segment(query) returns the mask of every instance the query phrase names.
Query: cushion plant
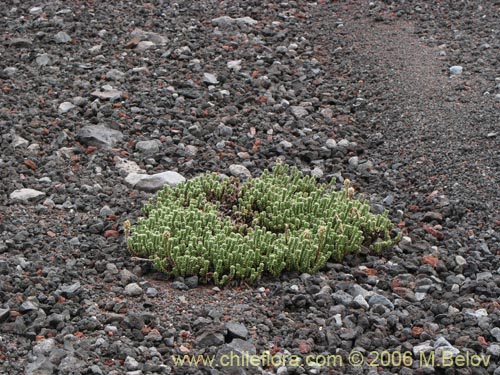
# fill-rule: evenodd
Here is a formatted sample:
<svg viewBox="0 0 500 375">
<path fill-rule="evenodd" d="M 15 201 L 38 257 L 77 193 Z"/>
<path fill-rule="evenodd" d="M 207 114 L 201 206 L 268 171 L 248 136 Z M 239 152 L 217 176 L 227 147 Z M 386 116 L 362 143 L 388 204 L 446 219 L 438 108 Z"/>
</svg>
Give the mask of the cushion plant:
<svg viewBox="0 0 500 375">
<path fill-rule="evenodd" d="M 354 190 L 347 179 L 344 184 L 345 188 L 339 191 L 334 190 L 335 181 L 328 185 L 317 183 L 314 177 L 303 176 L 298 169 L 279 164 L 270 172 L 266 171 L 258 178 L 250 179 L 243 183 L 237 178 L 220 179 L 217 174 L 208 173 L 173 188 L 166 186 L 143 208 L 145 216 L 132 229 L 129 221 L 124 224 L 128 246 L 133 254 L 151 258 L 158 269 L 172 277 L 198 275 L 205 281 L 213 280 L 219 286 L 237 279 L 252 283 L 266 273 L 276 276 L 285 271 L 316 272 L 330 260 L 340 261 L 345 254 L 359 251 L 364 244 L 377 251 L 393 244 L 398 238 L 391 238 L 392 224 L 385 213 L 381 215 L 371 214 L 368 203 L 354 198 Z"/>
</svg>

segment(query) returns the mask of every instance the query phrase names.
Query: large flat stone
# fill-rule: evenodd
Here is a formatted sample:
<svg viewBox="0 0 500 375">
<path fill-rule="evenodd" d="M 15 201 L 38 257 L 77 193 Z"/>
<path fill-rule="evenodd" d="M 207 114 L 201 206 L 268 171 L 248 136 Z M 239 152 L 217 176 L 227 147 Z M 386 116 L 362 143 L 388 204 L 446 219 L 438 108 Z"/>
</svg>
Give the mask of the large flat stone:
<svg viewBox="0 0 500 375">
<path fill-rule="evenodd" d="M 109 128 L 103 125 L 92 125 L 83 127 L 77 134 L 77 139 L 81 142 L 87 145 L 94 146 L 101 148 L 111 148 L 117 143 L 123 140 L 123 134 L 119 131 Z"/>
<path fill-rule="evenodd" d="M 130 173 L 125 179 L 125 182 L 130 186 L 138 190 L 149 192 L 155 192 L 162 189 L 166 185 L 174 187 L 181 183 L 185 182 L 186 180 L 183 176 L 176 172 L 172 171 L 163 172 L 151 175 L 134 173 Z"/>
</svg>

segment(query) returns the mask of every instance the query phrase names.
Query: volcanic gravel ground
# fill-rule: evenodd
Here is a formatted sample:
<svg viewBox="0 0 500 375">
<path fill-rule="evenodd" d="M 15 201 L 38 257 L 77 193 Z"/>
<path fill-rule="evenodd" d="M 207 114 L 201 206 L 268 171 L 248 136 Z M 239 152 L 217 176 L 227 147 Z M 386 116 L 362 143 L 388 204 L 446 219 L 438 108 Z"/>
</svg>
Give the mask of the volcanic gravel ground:
<svg viewBox="0 0 500 375">
<path fill-rule="evenodd" d="M 500 325 L 499 198 L 500 8 L 499 1 L 339 1 L 333 2 L 205 1 L 65 1 L 43 2 L 5 0 L 1 3 L 0 186 L 0 372 L 7 374 L 317 374 L 321 373 L 374 374 L 500 374 Z M 138 219 L 142 206 L 163 183 L 175 184 L 209 170 L 236 176 L 257 176 L 280 159 L 323 181 L 350 179 L 378 213 L 388 209 L 398 231 L 405 236 L 399 245 L 380 254 L 362 253 L 347 257 L 342 264 L 329 264 L 316 275 L 284 274 L 279 280 L 266 278 L 253 287 L 242 285 L 221 289 L 199 284 L 197 278 L 166 280 L 147 261 L 132 258 L 123 242 L 123 221 Z M 286 360 L 255 367 L 179 366 L 173 363 L 171 355 L 218 355 L 247 352 L 261 354 L 267 351 Z M 368 359 L 383 351 L 412 353 L 405 365 L 364 361 L 361 366 L 349 365 L 348 354 L 355 349 Z M 489 356 L 489 364 L 441 367 L 442 352 Z M 331 367 L 306 363 L 306 356 L 340 354 L 344 363 Z M 435 353 L 435 364 L 422 366 L 420 353 Z M 303 359 L 299 365 L 285 361 L 293 354 Z"/>
</svg>

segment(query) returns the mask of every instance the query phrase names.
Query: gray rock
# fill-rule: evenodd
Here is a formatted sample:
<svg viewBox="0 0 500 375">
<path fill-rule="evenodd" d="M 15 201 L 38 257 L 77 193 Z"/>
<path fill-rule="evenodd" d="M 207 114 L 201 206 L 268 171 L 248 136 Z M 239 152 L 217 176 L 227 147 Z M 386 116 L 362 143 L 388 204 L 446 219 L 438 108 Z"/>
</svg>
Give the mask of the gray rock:
<svg viewBox="0 0 500 375">
<path fill-rule="evenodd" d="M 158 140 L 148 140 L 146 141 L 140 141 L 136 143 L 135 148 L 140 152 L 147 155 L 152 155 L 158 153 L 161 145 L 162 143 Z"/>
<path fill-rule="evenodd" d="M 347 307 L 348 306 L 350 305 L 353 300 L 353 297 L 349 294 L 341 290 L 332 294 L 332 297 L 334 301 L 336 304 L 340 304 Z"/>
<path fill-rule="evenodd" d="M 349 294 L 355 297 L 359 295 L 363 296 L 365 299 L 372 293 L 362 287 L 358 284 L 354 284 L 350 286 L 349 290 Z"/>
<path fill-rule="evenodd" d="M 34 355 L 38 357 L 39 356 L 49 356 L 52 351 L 56 348 L 56 343 L 54 339 L 52 338 L 48 338 L 38 342 L 33 348 L 32 350 Z"/>
<path fill-rule="evenodd" d="M 143 294 L 143 290 L 138 284 L 134 282 L 135 283 L 131 283 L 125 286 L 125 293 L 130 296 L 139 296 Z"/>
<path fill-rule="evenodd" d="M 458 75 L 462 73 L 463 71 L 463 67 L 461 66 L 453 66 L 449 68 L 450 73 L 453 75 Z"/>
<path fill-rule="evenodd" d="M 311 176 L 318 178 L 322 178 L 324 174 L 323 170 L 321 168 L 317 167 L 315 167 L 311 172 Z"/>
<path fill-rule="evenodd" d="M 490 344 L 487 349 L 487 354 L 489 354 L 496 358 L 500 357 L 500 345 L 496 344 Z"/>
<path fill-rule="evenodd" d="M 387 195 L 383 200 L 382 203 L 387 206 L 391 206 L 393 204 L 394 200 L 394 196 L 391 194 Z"/>
<path fill-rule="evenodd" d="M 23 313 L 31 311 L 38 310 L 38 306 L 29 300 L 27 300 L 20 305 L 19 310 L 19 311 Z"/>
<path fill-rule="evenodd" d="M 135 48 L 136 51 L 142 52 L 147 50 L 155 46 L 155 43 L 151 41 L 140 41 Z"/>
<path fill-rule="evenodd" d="M 77 140 L 87 145 L 94 146 L 101 148 L 111 148 L 117 143 L 123 140 L 123 134 L 119 131 L 109 128 L 103 125 L 91 125 L 83 127 L 78 133 L 77 136 Z"/>
<path fill-rule="evenodd" d="M 86 365 L 84 361 L 79 359 L 72 355 L 67 355 L 69 356 L 64 357 L 60 363 L 58 369 L 58 374 L 80 374 L 83 369 Z"/>
<path fill-rule="evenodd" d="M 66 32 L 62 31 L 59 31 L 54 37 L 54 41 L 57 43 L 61 44 L 71 42 L 71 38 Z"/>
<path fill-rule="evenodd" d="M 218 79 L 217 78 L 214 74 L 210 73 L 204 73 L 203 76 L 203 82 L 208 84 L 215 85 L 219 83 Z"/>
<path fill-rule="evenodd" d="M 112 88 L 110 87 L 105 88 L 107 89 L 100 90 L 96 90 L 92 92 L 91 91 L 91 95 L 100 99 L 114 101 L 120 99 L 123 93 L 123 92 Z"/>
<path fill-rule="evenodd" d="M 198 276 L 194 275 L 195 276 L 186 277 L 184 281 L 185 285 L 190 289 L 193 289 L 198 287 L 198 283 L 199 281 Z"/>
<path fill-rule="evenodd" d="M 59 114 L 63 114 L 68 112 L 75 108 L 76 107 L 73 103 L 69 102 L 64 102 L 60 104 L 58 110 Z"/>
<path fill-rule="evenodd" d="M 347 139 L 344 139 L 340 140 L 337 144 L 338 146 L 343 147 L 348 147 L 350 143 Z"/>
<path fill-rule="evenodd" d="M 5 67 L 7 68 L 3 69 L 3 72 L 5 76 L 12 77 L 18 72 L 18 69 L 14 67 Z"/>
<path fill-rule="evenodd" d="M 186 180 L 183 176 L 176 172 L 172 171 L 163 172 L 151 175 L 134 173 L 131 173 L 126 177 L 125 182 L 132 187 L 139 190 L 150 192 L 155 192 L 161 189 L 166 185 L 174 187 L 181 183 L 184 183 Z"/>
<path fill-rule="evenodd" d="M 394 305 L 393 304 L 389 299 L 382 295 L 378 294 L 374 294 L 369 298 L 368 302 L 371 307 L 379 304 L 389 308 L 390 310 L 394 309 Z"/>
<path fill-rule="evenodd" d="M 357 295 L 353 300 L 353 306 L 356 307 L 360 308 L 369 309 L 369 305 L 365 298 L 361 295 Z"/>
<path fill-rule="evenodd" d="M 40 15 L 43 11 L 43 6 L 35 6 L 29 9 L 29 13 L 33 15 Z"/>
<path fill-rule="evenodd" d="M 413 347 L 413 352 L 415 356 L 419 356 L 421 352 L 422 353 L 429 353 L 435 348 L 431 345 L 430 341 L 427 341 Z"/>
<path fill-rule="evenodd" d="M 231 61 L 228 61 L 226 65 L 229 69 L 234 71 L 237 72 L 240 70 L 241 70 L 241 64 L 242 60 L 235 60 Z"/>
<path fill-rule="evenodd" d="M 116 162 L 115 165 L 119 171 L 123 172 L 127 174 L 135 173 L 136 174 L 145 174 L 145 170 L 141 169 L 136 162 L 127 160 L 118 157 Z"/>
<path fill-rule="evenodd" d="M 76 282 L 72 284 L 66 285 L 61 286 L 59 289 L 61 293 L 64 297 L 71 298 L 77 294 L 80 290 L 81 289 L 81 285 L 79 281 Z"/>
<path fill-rule="evenodd" d="M 290 142 L 285 140 L 282 141 L 278 144 L 285 149 L 291 149 L 293 146 L 294 145 Z"/>
<path fill-rule="evenodd" d="M 25 146 L 29 144 L 29 142 L 25 139 L 15 134 L 13 134 L 12 142 L 11 144 L 13 148 L 16 148 L 21 146 Z"/>
<path fill-rule="evenodd" d="M 500 342 L 500 329 L 499 327 L 495 327 L 491 329 L 490 334 L 494 337 L 497 342 Z M 1 313 L 0 315 L 0 322 L 1 320 Z"/>
<path fill-rule="evenodd" d="M 55 369 L 53 364 L 51 363 L 49 359 L 44 356 L 37 356 L 34 362 L 27 364 L 24 371 L 24 375 L 52 375 Z"/>
<path fill-rule="evenodd" d="M 239 24 L 244 24 L 249 26 L 253 26 L 259 23 L 258 22 L 258 21 L 252 18 L 247 16 L 248 17 L 244 17 L 236 18 L 236 22 Z"/>
<path fill-rule="evenodd" d="M 248 330 L 243 324 L 234 322 L 226 322 L 225 326 L 228 332 L 228 335 L 233 338 L 247 339 L 248 335 Z"/>
<path fill-rule="evenodd" d="M 296 119 L 300 119 L 308 115 L 308 111 L 303 107 L 299 106 L 291 106 L 290 109 L 290 111 L 292 114 Z"/>
<path fill-rule="evenodd" d="M 238 164 L 233 164 L 229 166 L 229 173 L 234 176 L 237 177 L 244 179 L 252 177 L 250 172 L 245 166 Z"/>
<path fill-rule="evenodd" d="M 423 216 L 422 221 L 427 222 L 435 221 L 440 222 L 443 220 L 443 217 L 441 213 L 437 212 L 429 211 L 431 212 L 426 212 Z"/>
<path fill-rule="evenodd" d="M 355 156 L 349 158 L 348 162 L 351 167 L 356 168 L 359 164 L 359 157 Z"/>
<path fill-rule="evenodd" d="M 146 290 L 146 295 L 149 297 L 153 298 L 158 296 L 158 292 L 156 288 L 150 287 L 149 286 Z"/>
<path fill-rule="evenodd" d="M 20 189 L 13 191 L 10 195 L 10 199 L 26 202 L 32 200 L 45 196 L 45 193 L 43 192 L 28 188 L 22 188 L 24 189 Z"/>
<path fill-rule="evenodd" d="M 44 66 L 48 65 L 51 61 L 51 59 L 49 55 L 47 54 L 42 54 L 38 56 L 37 55 L 36 60 L 35 60 L 38 66 Z"/>
<path fill-rule="evenodd" d="M 30 39 L 24 38 L 14 38 L 9 41 L 9 45 L 15 48 L 31 48 L 33 45 L 32 41 Z"/>
<path fill-rule="evenodd" d="M 196 339 L 196 343 L 198 347 L 203 348 L 213 346 L 219 346 L 224 344 L 224 337 L 222 333 L 209 331 L 203 333 L 199 336 Z"/>
<path fill-rule="evenodd" d="M 121 282 L 125 284 L 131 284 L 129 283 L 137 282 L 139 279 L 136 275 L 127 269 L 122 269 L 119 273 Z"/>
<path fill-rule="evenodd" d="M 237 21 L 231 17 L 227 16 L 222 16 L 212 19 L 211 21 L 213 25 L 221 27 L 226 27 L 231 25 L 235 23 Z"/>
<path fill-rule="evenodd" d="M 1 323 L 8 319 L 10 315 L 10 309 L 6 308 L 5 309 L 1 308 L 0 309 L 0 323 Z"/>
<path fill-rule="evenodd" d="M 493 276 L 491 272 L 487 271 L 485 272 L 483 272 L 477 273 L 476 278 L 477 281 L 488 280 L 492 279 Z"/>
<path fill-rule="evenodd" d="M 329 149 L 335 149 L 337 146 L 337 144 L 335 140 L 330 138 L 326 141 L 325 146 Z"/>
<path fill-rule="evenodd" d="M 116 69 L 110 69 L 106 74 L 106 79 L 116 81 L 120 81 L 125 79 L 126 74 Z"/>
<path fill-rule="evenodd" d="M 139 369 L 140 367 L 140 366 L 139 362 L 132 357 L 131 356 L 127 356 L 124 362 L 124 364 L 125 368 L 129 371 L 134 371 Z"/>
<path fill-rule="evenodd" d="M 242 354 L 246 354 L 255 355 L 256 353 L 256 349 L 254 345 L 250 342 L 237 338 L 235 338 L 227 345 L 236 352 Z"/>
</svg>

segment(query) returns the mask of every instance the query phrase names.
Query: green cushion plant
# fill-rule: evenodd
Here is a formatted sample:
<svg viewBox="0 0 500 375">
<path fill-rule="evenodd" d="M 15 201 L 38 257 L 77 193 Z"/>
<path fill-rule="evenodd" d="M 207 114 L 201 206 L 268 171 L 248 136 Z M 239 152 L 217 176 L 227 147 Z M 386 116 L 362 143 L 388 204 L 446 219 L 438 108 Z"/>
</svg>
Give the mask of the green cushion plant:
<svg viewBox="0 0 500 375">
<path fill-rule="evenodd" d="M 265 171 L 260 177 L 241 182 L 236 178 L 221 179 L 214 173 L 205 174 L 173 188 L 166 186 L 143 209 L 145 215 L 132 229 L 129 221 L 125 222 L 125 232 L 129 249 L 134 255 L 151 258 L 157 269 L 173 277 L 197 275 L 207 282 L 212 281 L 217 285 L 224 285 L 234 280 L 238 280 L 253 283 L 266 273 L 276 276 L 285 271 L 316 272 L 330 260 L 340 261 L 346 254 L 360 251 L 363 244 L 377 251 L 394 244 L 399 239 L 391 237 L 392 224 L 385 213 L 381 215 L 371 214 L 368 203 L 354 198 L 354 190 L 346 179 L 343 190 L 334 191 L 335 180 L 330 185 L 318 184 L 314 177 L 303 176 L 298 169 L 279 164 L 271 172 Z"/>
</svg>

